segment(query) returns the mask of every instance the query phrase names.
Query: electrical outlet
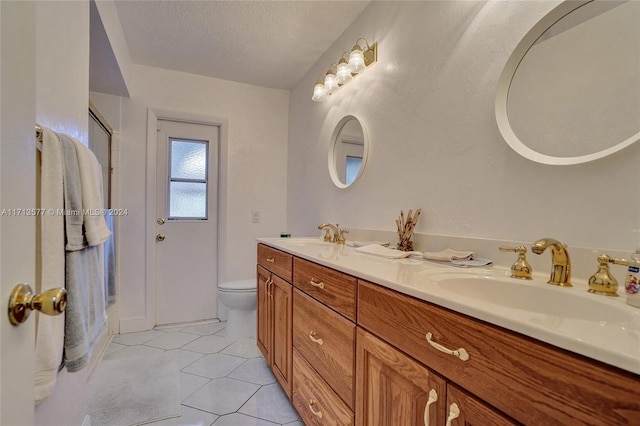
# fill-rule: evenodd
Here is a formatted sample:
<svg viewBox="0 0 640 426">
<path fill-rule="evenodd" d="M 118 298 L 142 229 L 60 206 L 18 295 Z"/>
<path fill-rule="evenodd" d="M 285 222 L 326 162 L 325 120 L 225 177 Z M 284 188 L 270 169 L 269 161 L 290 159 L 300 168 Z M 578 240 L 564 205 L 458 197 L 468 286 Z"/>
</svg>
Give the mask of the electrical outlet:
<svg viewBox="0 0 640 426">
<path fill-rule="evenodd" d="M 260 223 L 260 211 L 252 211 L 252 223 Z"/>
</svg>

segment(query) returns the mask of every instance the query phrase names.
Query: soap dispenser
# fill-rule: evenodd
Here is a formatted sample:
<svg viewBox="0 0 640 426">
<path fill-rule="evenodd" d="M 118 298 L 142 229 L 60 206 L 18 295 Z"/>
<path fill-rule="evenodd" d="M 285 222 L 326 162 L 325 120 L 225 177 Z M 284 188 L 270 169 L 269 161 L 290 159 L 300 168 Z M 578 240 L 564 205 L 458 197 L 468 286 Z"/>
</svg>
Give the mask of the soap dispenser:
<svg viewBox="0 0 640 426">
<path fill-rule="evenodd" d="M 627 303 L 632 306 L 636 307 L 640 307 L 640 249 L 637 249 L 631 256 L 631 260 L 637 264 L 629 264 L 628 271 L 625 281 L 625 287 L 627 298 Z"/>
</svg>

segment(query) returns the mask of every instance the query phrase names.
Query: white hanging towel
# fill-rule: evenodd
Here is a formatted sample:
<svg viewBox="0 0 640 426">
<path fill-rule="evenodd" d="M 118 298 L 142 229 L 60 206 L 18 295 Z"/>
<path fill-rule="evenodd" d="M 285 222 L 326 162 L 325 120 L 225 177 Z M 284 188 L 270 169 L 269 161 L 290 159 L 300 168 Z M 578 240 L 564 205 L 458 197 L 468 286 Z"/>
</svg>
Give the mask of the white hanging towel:
<svg viewBox="0 0 640 426">
<path fill-rule="evenodd" d="M 65 287 L 65 246 L 63 216 L 61 212 L 63 208 L 63 165 L 61 144 L 57 135 L 48 128 L 43 127 L 43 139 L 41 157 L 40 199 L 40 208 L 45 209 L 45 214 L 39 216 L 41 240 L 40 248 L 41 270 L 39 279 L 41 292 L 54 288 Z M 35 400 L 37 404 L 50 395 L 54 387 L 58 370 L 62 360 L 62 352 L 63 348 L 65 315 L 51 316 L 37 314 L 37 322 L 35 380 Z"/>
<path fill-rule="evenodd" d="M 105 242 L 111 234 L 107 226 L 104 216 L 104 209 L 102 189 L 103 187 L 101 167 L 96 157 L 87 147 L 77 140 L 67 135 L 65 135 L 75 143 L 76 147 L 81 181 L 82 181 L 82 205 L 84 212 L 84 219 L 85 235 L 89 246 L 99 245 Z"/>
</svg>

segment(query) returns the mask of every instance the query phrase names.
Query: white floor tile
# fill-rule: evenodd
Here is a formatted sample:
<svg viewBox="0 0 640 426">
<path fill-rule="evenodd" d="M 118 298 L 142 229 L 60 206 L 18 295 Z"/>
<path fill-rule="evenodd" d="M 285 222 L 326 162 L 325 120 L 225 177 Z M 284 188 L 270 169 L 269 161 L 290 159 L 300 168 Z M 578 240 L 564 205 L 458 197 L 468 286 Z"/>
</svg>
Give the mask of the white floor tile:
<svg viewBox="0 0 640 426">
<path fill-rule="evenodd" d="M 256 358 L 261 356 L 261 353 L 257 346 L 255 339 L 247 338 L 240 338 L 242 339 L 237 339 L 234 343 L 223 349 L 221 353 L 248 358 Z"/>
<path fill-rule="evenodd" d="M 280 426 L 276 423 L 273 423 L 265 420 L 252 417 L 237 413 L 231 414 L 219 417 L 213 426 L 276 426 Z"/>
<path fill-rule="evenodd" d="M 179 370 L 181 370 L 204 356 L 203 354 L 195 352 L 183 350 L 184 349 L 173 349 L 166 352 L 174 361 Z"/>
<path fill-rule="evenodd" d="M 168 419 L 148 424 L 148 426 L 209 426 L 215 422 L 218 417 L 219 416 L 183 405 L 181 407 L 181 416 L 179 417 Z"/>
<path fill-rule="evenodd" d="M 144 343 L 144 345 L 149 346 L 155 347 L 166 350 L 171 349 L 175 349 L 180 348 L 185 345 L 199 338 L 194 335 L 177 331 L 175 332 L 168 332 L 151 340 Z"/>
<path fill-rule="evenodd" d="M 136 356 L 147 356 L 153 354 L 157 354 L 165 352 L 161 349 L 138 345 L 135 346 L 131 346 L 105 355 L 103 359 L 107 360 L 112 359 L 127 357 Z"/>
<path fill-rule="evenodd" d="M 276 379 L 269 367 L 264 358 L 263 357 L 250 359 L 230 373 L 228 377 L 261 385 L 268 385 L 276 382 Z"/>
<path fill-rule="evenodd" d="M 189 397 L 195 392 L 201 388 L 210 381 L 210 379 L 182 372 L 180 372 L 180 389 L 181 401 L 185 400 Z"/>
<path fill-rule="evenodd" d="M 187 373 L 193 374 L 212 379 L 218 378 L 226 376 L 246 361 L 244 358 L 221 354 L 211 354 L 205 356 L 182 370 Z"/>
<path fill-rule="evenodd" d="M 105 353 L 104 359 L 165 353 L 180 372 L 180 386 L 182 405 L 181 417 L 155 422 L 154 426 L 222 426 L 226 425 L 245 426 L 271 426 L 275 425 L 304 426 L 258 350 L 254 339 L 233 339 L 225 337 L 225 322 L 210 322 L 184 326 L 168 326 L 158 330 L 126 334 L 115 336 Z"/>
<path fill-rule="evenodd" d="M 148 331 L 122 334 L 117 335 L 113 338 L 113 342 L 130 346 L 143 344 L 166 333 L 159 331 L 152 330 Z"/>
<path fill-rule="evenodd" d="M 199 324 L 186 327 L 182 330 L 184 332 L 203 336 L 206 335 L 211 335 L 216 333 L 220 331 L 226 327 L 226 323 L 222 322 L 212 322 L 214 323 Z"/>
<path fill-rule="evenodd" d="M 213 380 L 184 401 L 182 404 L 219 415 L 229 414 L 237 411 L 261 386 L 228 378 L 221 378 Z"/>
<path fill-rule="evenodd" d="M 117 352 L 119 350 L 127 348 L 127 347 L 128 346 L 117 343 L 115 343 L 112 341 L 107 347 L 104 354 L 105 355 L 115 352 Z"/>
<path fill-rule="evenodd" d="M 244 414 L 281 424 L 295 421 L 299 419 L 299 416 L 291 404 L 286 395 L 279 385 L 278 383 L 262 386 L 242 407 L 238 412 Z"/>
<path fill-rule="evenodd" d="M 213 335 L 206 335 L 208 336 L 203 336 L 194 341 L 183 346 L 182 349 L 198 352 L 205 354 L 210 354 L 219 352 L 234 343 L 234 339 L 229 339 L 221 336 Z"/>
</svg>

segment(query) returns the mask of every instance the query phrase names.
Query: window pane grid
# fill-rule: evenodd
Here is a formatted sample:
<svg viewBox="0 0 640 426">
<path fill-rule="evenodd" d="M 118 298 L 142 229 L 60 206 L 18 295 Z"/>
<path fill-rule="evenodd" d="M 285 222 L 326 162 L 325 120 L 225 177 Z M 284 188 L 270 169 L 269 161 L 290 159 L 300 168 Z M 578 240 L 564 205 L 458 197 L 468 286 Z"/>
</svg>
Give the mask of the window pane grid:
<svg viewBox="0 0 640 426">
<path fill-rule="evenodd" d="M 169 211 L 168 218 L 174 220 L 207 220 L 208 182 L 207 170 L 208 160 L 208 142 L 179 139 L 170 139 L 169 183 L 168 188 Z"/>
</svg>

